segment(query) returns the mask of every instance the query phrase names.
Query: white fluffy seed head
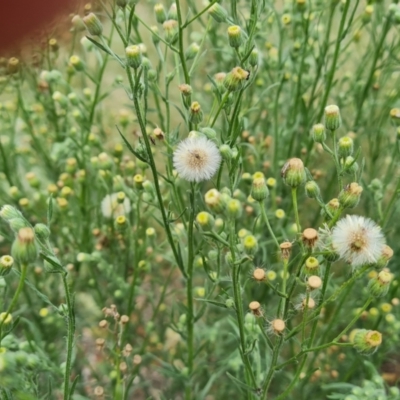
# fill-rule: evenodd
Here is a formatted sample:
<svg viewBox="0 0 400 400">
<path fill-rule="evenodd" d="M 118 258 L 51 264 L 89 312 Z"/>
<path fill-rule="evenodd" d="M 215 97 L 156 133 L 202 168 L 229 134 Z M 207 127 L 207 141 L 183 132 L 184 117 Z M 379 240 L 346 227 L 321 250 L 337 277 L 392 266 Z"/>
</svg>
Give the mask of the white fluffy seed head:
<svg viewBox="0 0 400 400">
<path fill-rule="evenodd" d="M 191 182 L 198 182 L 211 179 L 218 170 L 221 160 L 221 155 L 216 145 L 210 140 L 204 137 L 198 137 L 196 138 L 187 138 L 180 143 L 174 153 L 173 158 L 174 167 L 177 171 L 181 178 Z"/>
<path fill-rule="evenodd" d="M 381 255 L 385 244 L 385 239 L 381 231 L 381 228 L 370 219 L 354 215 L 348 215 L 338 221 L 332 232 L 332 245 L 341 258 L 352 265 L 354 267 L 358 267 L 363 265 L 375 263 Z"/>
</svg>

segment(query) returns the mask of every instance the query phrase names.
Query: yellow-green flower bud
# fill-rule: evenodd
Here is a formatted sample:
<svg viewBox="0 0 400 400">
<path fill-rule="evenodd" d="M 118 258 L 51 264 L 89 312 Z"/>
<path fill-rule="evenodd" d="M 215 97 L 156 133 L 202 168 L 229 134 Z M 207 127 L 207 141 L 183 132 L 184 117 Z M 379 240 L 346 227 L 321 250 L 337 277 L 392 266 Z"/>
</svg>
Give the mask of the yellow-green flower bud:
<svg viewBox="0 0 400 400">
<path fill-rule="evenodd" d="M 317 143 L 323 143 L 326 139 L 325 127 L 323 124 L 319 123 L 320 124 L 315 124 L 312 128 L 311 133 L 313 140 Z"/>
<path fill-rule="evenodd" d="M 135 45 L 131 45 L 127 47 L 126 47 L 125 51 L 127 64 L 130 68 L 136 69 L 140 67 L 142 63 L 142 53 L 140 47 L 140 46 Z"/>
<path fill-rule="evenodd" d="M 5 276 L 10 272 L 12 267 L 14 263 L 14 258 L 9 255 L 5 255 L 1 257 L 0 258 L 0 275 L 1 277 Z"/>
<path fill-rule="evenodd" d="M 394 108 L 390 110 L 390 115 L 391 119 L 394 123 L 396 126 L 400 125 L 400 108 Z"/>
<path fill-rule="evenodd" d="M 215 222 L 214 217 L 210 214 L 207 212 L 203 211 L 203 212 L 198 213 L 196 217 L 196 221 L 204 231 L 210 231 L 213 229 Z"/>
<path fill-rule="evenodd" d="M 232 71 L 227 74 L 224 80 L 224 84 L 225 88 L 229 91 L 236 91 L 242 89 L 246 81 L 249 77 L 249 72 L 245 70 L 240 67 L 236 67 L 232 69 Z"/>
<path fill-rule="evenodd" d="M 333 216 L 335 215 L 340 206 L 340 203 L 338 199 L 337 198 L 333 198 L 326 204 L 326 208 L 330 215 Z"/>
<path fill-rule="evenodd" d="M 318 185 L 315 181 L 307 181 L 305 185 L 305 192 L 307 197 L 314 199 L 316 199 L 320 197 L 320 189 Z"/>
<path fill-rule="evenodd" d="M 40 223 L 39 223 L 35 225 L 34 228 L 35 233 L 39 240 L 40 240 L 43 242 L 47 241 L 48 240 L 50 236 L 50 231 L 46 224 Z"/>
<path fill-rule="evenodd" d="M 119 232 L 123 232 L 128 228 L 129 224 L 129 223 L 126 217 L 122 215 L 116 218 L 114 222 L 115 229 Z"/>
<path fill-rule="evenodd" d="M 239 26 L 235 25 L 228 27 L 227 33 L 228 32 L 229 43 L 231 47 L 235 48 L 239 48 L 243 43 L 244 37 L 243 39 L 243 34 L 242 30 Z"/>
<path fill-rule="evenodd" d="M 298 187 L 306 181 L 306 174 L 304 165 L 301 159 L 297 158 L 292 158 L 287 161 L 283 167 L 281 171 L 281 175 L 285 183 L 293 188 Z"/>
<path fill-rule="evenodd" d="M 255 254 L 257 252 L 258 248 L 258 242 L 255 236 L 251 235 L 246 235 L 248 236 L 245 236 L 242 242 L 244 252 L 248 255 L 251 256 Z"/>
<path fill-rule="evenodd" d="M 251 195 L 253 199 L 260 202 L 266 199 L 269 193 L 268 190 L 264 177 L 259 177 L 254 179 L 252 184 Z"/>
<path fill-rule="evenodd" d="M 72 55 L 69 60 L 70 65 L 72 65 L 75 70 L 80 71 L 84 70 L 85 69 L 85 65 L 83 61 L 81 60 L 79 56 L 75 55 Z"/>
<path fill-rule="evenodd" d="M 207 127 L 203 127 L 205 128 L 200 128 L 201 133 L 203 133 L 207 138 L 211 140 L 216 139 L 217 135 L 215 130 L 211 128 Z"/>
<path fill-rule="evenodd" d="M 167 15 L 163 4 L 161 3 L 157 3 L 154 7 L 154 12 L 158 23 L 162 24 L 166 21 L 167 17 Z"/>
<path fill-rule="evenodd" d="M 190 85 L 186 84 L 182 84 L 178 86 L 178 88 L 182 95 L 186 97 L 190 96 L 192 93 L 192 87 Z"/>
<path fill-rule="evenodd" d="M 191 104 L 189 112 L 189 121 L 195 125 L 199 124 L 203 119 L 203 112 L 200 105 L 197 101 L 195 101 Z"/>
<path fill-rule="evenodd" d="M 4 325 L 9 325 L 12 321 L 13 319 L 11 314 L 6 312 L 2 312 L 1 314 L 0 312 L 0 323 L 2 323 Z"/>
<path fill-rule="evenodd" d="M 190 60 L 195 58 L 199 52 L 200 48 L 200 47 L 197 43 L 193 43 L 186 49 L 185 54 L 185 56 L 186 60 Z"/>
<path fill-rule="evenodd" d="M 5 205 L 1 208 L 0 213 L 0 217 L 7 222 L 8 222 L 12 219 L 17 218 L 22 218 L 22 215 L 20 211 L 19 211 L 14 207 L 10 205 Z"/>
<path fill-rule="evenodd" d="M 134 184 L 137 189 L 142 189 L 143 187 L 144 178 L 143 177 L 141 174 L 136 174 L 133 178 Z"/>
<path fill-rule="evenodd" d="M 15 240 L 13 241 L 11 252 L 14 259 L 19 263 L 23 264 L 27 264 L 31 263 L 35 261 L 38 255 L 38 250 L 36 246 L 35 239 L 35 234 L 33 229 L 29 227 L 24 227 L 19 230 Z"/>
<path fill-rule="evenodd" d="M 229 218 L 235 219 L 239 218 L 241 215 L 243 210 L 242 205 L 239 200 L 235 199 L 230 199 L 229 201 L 228 199 L 226 206 L 226 211 Z"/>
<path fill-rule="evenodd" d="M 122 8 L 125 8 L 127 6 L 128 2 L 127 0 L 116 0 L 117 7 L 118 6 Z"/>
<path fill-rule="evenodd" d="M 94 13 L 89 13 L 89 14 L 84 17 L 83 16 L 83 21 L 89 33 L 94 36 L 99 36 L 103 33 L 103 28 L 102 24 L 98 18 Z"/>
<path fill-rule="evenodd" d="M 210 210 L 215 212 L 218 213 L 222 212 L 223 210 L 224 205 L 221 198 L 221 193 L 216 189 L 210 189 L 205 195 L 205 201 L 206 205 L 210 208 Z"/>
<path fill-rule="evenodd" d="M 370 355 L 374 353 L 382 342 L 382 335 L 380 332 L 371 330 L 360 329 L 355 332 L 353 340 L 353 346 L 358 352 L 363 354 Z"/>
<path fill-rule="evenodd" d="M 172 3 L 168 11 L 168 19 L 173 20 L 178 20 L 177 8 L 176 3 Z"/>
<path fill-rule="evenodd" d="M 344 161 L 344 164 L 341 162 L 343 165 L 344 169 L 347 173 L 352 174 L 357 172 L 359 168 L 358 164 L 352 156 L 348 156 Z"/>
<path fill-rule="evenodd" d="M 341 138 L 340 138 L 338 142 L 338 153 L 341 158 L 345 158 L 352 155 L 353 153 L 354 145 L 353 141 L 350 137 L 346 136 Z"/>
<path fill-rule="evenodd" d="M 320 267 L 320 265 L 318 259 L 314 257 L 308 257 L 306 260 L 303 271 L 304 271 L 305 275 L 311 276 L 315 275 L 319 275 Z"/>
<path fill-rule="evenodd" d="M 344 208 L 354 208 L 359 202 L 361 194 L 363 190 L 363 189 L 358 183 L 354 182 L 345 186 L 343 190 L 340 193 L 338 198 L 339 200 L 340 205 Z"/>
<path fill-rule="evenodd" d="M 214 19 L 214 20 L 220 23 L 224 22 L 227 20 L 228 14 L 226 10 L 218 3 L 214 3 L 209 9 L 210 16 L 211 15 Z"/>
<path fill-rule="evenodd" d="M 329 105 L 325 107 L 324 118 L 324 122 L 326 129 L 333 131 L 337 130 L 341 125 L 341 119 L 339 107 L 336 105 Z"/>
<path fill-rule="evenodd" d="M 370 280 L 368 285 L 368 289 L 369 293 L 376 297 L 380 297 L 385 296 L 388 292 L 390 285 L 390 284 L 393 279 L 393 274 L 389 272 L 385 271 L 380 271 L 378 275 Z"/>
</svg>

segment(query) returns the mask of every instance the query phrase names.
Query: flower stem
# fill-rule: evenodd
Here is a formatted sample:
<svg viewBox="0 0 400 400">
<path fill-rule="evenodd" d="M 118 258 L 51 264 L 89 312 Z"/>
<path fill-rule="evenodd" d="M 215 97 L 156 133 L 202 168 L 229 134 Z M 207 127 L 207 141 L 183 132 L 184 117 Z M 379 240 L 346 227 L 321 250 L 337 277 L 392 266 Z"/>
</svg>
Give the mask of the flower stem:
<svg viewBox="0 0 400 400">
<path fill-rule="evenodd" d="M 278 249 L 280 249 L 279 243 L 273 231 L 267 216 L 265 208 L 265 200 L 264 200 L 260 202 L 260 207 L 262 219 L 263 219 L 271 236 L 273 239 Z"/>
</svg>

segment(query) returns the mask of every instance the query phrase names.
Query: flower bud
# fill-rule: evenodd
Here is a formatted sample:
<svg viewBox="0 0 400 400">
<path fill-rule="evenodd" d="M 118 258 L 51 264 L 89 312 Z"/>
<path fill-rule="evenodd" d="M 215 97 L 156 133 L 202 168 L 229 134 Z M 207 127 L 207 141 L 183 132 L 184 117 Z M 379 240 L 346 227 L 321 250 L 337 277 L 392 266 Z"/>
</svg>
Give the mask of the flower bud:
<svg viewBox="0 0 400 400">
<path fill-rule="evenodd" d="M 85 69 L 85 65 L 82 60 L 81 60 L 79 56 L 75 55 L 72 55 L 69 60 L 70 65 L 72 65 L 75 70 L 80 71 L 84 70 Z"/>
<path fill-rule="evenodd" d="M 245 83 L 245 82 L 249 77 L 249 72 L 245 70 L 240 67 L 236 67 L 232 69 L 232 71 L 227 74 L 224 80 L 224 84 L 225 88 L 229 91 L 236 91 L 242 89 Z"/>
<path fill-rule="evenodd" d="M 314 257 L 308 257 L 306 260 L 303 271 L 305 274 L 309 276 L 318 275 L 320 269 L 320 265 L 318 259 Z"/>
<path fill-rule="evenodd" d="M 35 239 L 35 234 L 33 229 L 29 227 L 24 227 L 19 230 L 15 240 L 13 241 L 11 252 L 14 259 L 19 263 L 23 264 L 27 264 L 31 263 L 35 261 L 38 255 L 38 250 L 36 246 Z"/>
<path fill-rule="evenodd" d="M 306 174 L 304 165 L 301 159 L 297 158 L 292 158 L 287 161 L 283 167 L 281 171 L 281 175 L 285 183 L 293 188 L 297 187 L 304 183 L 306 179 Z"/>
<path fill-rule="evenodd" d="M 358 183 L 354 182 L 345 186 L 343 190 L 340 193 L 338 198 L 341 206 L 344 208 L 354 208 L 359 202 L 361 194 L 363 190 L 363 189 Z"/>
<path fill-rule="evenodd" d="M 210 214 L 207 212 L 203 212 L 205 211 L 198 213 L 196 217 L 196 221 L 204 231 L 210 231 L 213 229 L 215 222 L 214 217 Z"/>
<path fill-rule="evenodd" d="M 11 314 L 6 312 L 2 312 L 1 314 L 0 312 L 0 323 L 4 324 L 2 325 L 7 325 L 11 323 L 13 319 Z"/>
<path fill-rule="evenodd" d="M 251 195 L 253 199 L 260 202 L 266 199 L 269 193 L 264 177 L 259 177 L 254 179 L 252 184 Z"/>
<path fill-rule="evenodd" d="M 387 245 L 384 245 L 382 251 L 381 255 L 377 261 L 374 268 L 381 269 L 385 268 L 392 257 L 393 257 L 394 253 L 393 249 Z"/>
<path fill-rule="evenodd" d="M 228 27 L 228 37 L 230 46 L 234 48 L 239 48 L 242 44 L 244 39 L 243 34 L 243 33 L 240 27 L 236 25 L 235 25 Z"/>
<path fill-rule="evenodd" d="M 19 230 L 28 226 L 26 222 L 23 218 L 14 218 L 9 221 L 9 225 L 12 231 L 17 234 Z"/>
<path fill-rule="evenodd" d="M 0 275 L 1 277 L 5 276 L 10 272 L 12 267 L 14 263 L 14 258 L 9 255 L 5 255 L 1 257 L 0 258 Z"/>
<path fill-rule="evenodd" d="M 344 161 L 344 164 L 341 160 L 341 164 L 343 165 L 345 171 L 350 174 L 353 174 L 357 172 L 359 168 L 358 164 L 352 156 L 348 156 Z"/>
<path fill-rule="evenodd" d="M 245 253 L 250 256 L 254 255 L 257 252 L 258 248 L 258 242 L 254 235 L 247 235 L 243 240 L 242 245 L 243 243 L 243 248 Z"/>
<path fill-rule="evenodd" d="M 370 280 L 368 286 L 368 290 L 372 295 L 376 297 L 380 297 L 385 296 L 388 292 L 390 285 L 391 281 L 393 280 L 393 276 L 394 275 L 389 272 L 385 271 L 380 271 L 378 275 Z"/>
<path fill-rule="evenodd" d="M 200 48 L 200 47 L 197 43 L 193 43 L 186 49 L 185 54 L 185 56 L 186 60 L 190 60 L 195 58 L 199 52 Z"/>
<path fill-rule="evenodd" d="M 305 192 L 307 197 L 314 199 L 318 199 L 320 196 L 320 189 L 318 185 L 315 181 L 308 181 L 305 185 Z"/>
<path fill-rule="evenodd" d="M 195 101 L 191 104 L 189 112 L 189 121 L 195 125 L 200 124 L 203 119 L 203 112 L 200 105 L 197 101 Z"/>
<path fill-rule="evenodd" d="M 12 219 L 17 218 L 22 218 L 22 216 L 21 212 L 17 210 L 17 209 L 10 205 L 5 205 L 1 208 L 0 213 L 0 217 L 7 222 L 8 222 Z"/>
<path fill-rule="evenodd" d="M 98 18 L 94 13 L 89 13 L 89 14 L 84 17 L 83 16 L 83 21 L 89 33 L 94 36 L 99 36 L 103 33 L 103 28 L 102 24 Z"/>
<path fill-rule="evenodd" d="M 377 331 L 362 329 L 358 329 L 354 334 L 353 343 L 354 347 L 358 352 L 363 354 L 370 355 L 374 353 L 382 342 L 382 334 Z"/>
<path fill-rule="evenodd" d="M 309 310 L 315 308 L 315 306 L 316 304 L 314 299 L 310 297 L 305 297 L 301 302 L 298 308 L 299 308 L 304 311 L 304 310 L 308 309 Z"/>
<path fill-rule="evenodd" d="M 170 43 L 173 43 L 177 37 L 178 31 L 178 22 L 175 20 L 168 20 L 163 23 L 163 27 L 166 41 Z"/>
<path fill-rule="evenodd" d="M 79 15 L 74 15 L 71 20 L 72 25 L 75 32 L 80 32 L 85 30 L 86 28 L 86 27 L 82 19 Z"/>
<path fill-rule="evenodd" d="M 166 21 L 167 17 L 167 15 L 164 7 L 162 3 L 157 3 L 154 7 L 154 12 L 158 23 L 162 24 Z"/>
<path fill-rule="evenodd" d="M 127 219 L 124 215 L 121 215 L 117 217 L 114 222 L 114 226 L 117 232 L 123 232 L 129 227 L 129 223 Z"/>
<path fill-rule="evenodd" d="M 325 106 L 324 122 L 326 129 L 333 131 L 338 129 L 340 127 L 341 123 L 341 119 L 339 107 L 335 105 L 330 105 L 326 107 Z"/>
<path fill-rule="evenodd" d="M 211 128 L 207 127 L 203 127 L 205 128 L 200 128 L 201 133 L 203 133 L 208 139 L 212 140 L 216 139 L 217 135 L 215 130 Z"/>
<path fill-rule="evenodd" d="M 178 20 L 177 8 L 176 3 L 172 3 L 168 11 L 168 19 L 173 20 Z"/>
<path fill-rule="evenodd" d="M 254 48 L 251 52 L 249 58 L 249 63 L 253 68 L 257 66 L 259 63 L 259 52 L 257 48 Z"/>
<path fill-rule="evenodd" d="M 221 23 L 226 21 L 228 16 L 228 14 L 226 10 L 218 3 L 214 3 L 209 9 L 209 12 L 212 17 L 213 17 L 215 21 Z"/>
<path fill-rule="evenodd" d="M 345 137 L 340 138 L 338 142 L 338 153 L 341 158 L 345 158 L 352 155 L 354 147 L 353 140 L 349 137 L 345 136 Z"/>
<path fill-rule="evenodd" d="M 232 150 L 230 146 L 226 144 L 222 144 L 219 148 L 220 153 L 224 160 L 227 161 L 231 160 L 233 156 L 233 154 Z"/>
<path fill-rule="evenodd" d="M 18 72 L 20 64 L 19 59 L 13 57 L 8 60 L 7 69 L 7 70 L 9 74 L 13 74 L 17 72 Z"/>
<path fill-rule="evenodd" d="M 46 224 L 39 223 L 35 225 L 34 228 L 35 233 L 39 240 L 43 241 L 47 241 L 49 239 L 50 235 L 50 231 Z"/>
<path fill-rule="evenodd" d="M 226 205 L 226 212 L 229 218 L 236 219 L 240 217 L 242 213 L 243 209 L 242 210 L 242 205 L 239 200 L 233 199 L 229 199 Z"/>
<path fill-rule="evenodd" d="M 390 115 L 391 119 L 394 123 L 396 126 L 400 125 L 400 108 L 394 108 L 390 110 Z"/>
<path fill-rule="evenodd" d="M 205 202 L 210 209 L 211 210 L 217 213 L 219 213 L 223 211 L 223 207 L 224 207 L 221 197 L 221 193 L 216 189 L 210 189 L 205 195 Z"/>
<path fill-rule="evenodd" d="M 140 46 L 135 45 L 131 45 L 125 48 L 126 59 L 128 66 L 134 69 L 136 69 L 140 67 L 142 63 L 142 55 L 141 51 Z"/>
<path fill-rule="evenodd" d="M 182 95 L 186 97 L 190 96 L 192 93 L 192 87 L 190 85 L 186 84 L 182 84 L 178 86 L 178 88 Z"/>
<path fill-rule="evenodd" d="M 337 198 L 333 198 L 326 204 L 326 208 L 330 215 L 326 217 L 329 219 L 335 215 L 339 208 L 340 207 L 340 203 L 338 199 Z"/>
</svg>

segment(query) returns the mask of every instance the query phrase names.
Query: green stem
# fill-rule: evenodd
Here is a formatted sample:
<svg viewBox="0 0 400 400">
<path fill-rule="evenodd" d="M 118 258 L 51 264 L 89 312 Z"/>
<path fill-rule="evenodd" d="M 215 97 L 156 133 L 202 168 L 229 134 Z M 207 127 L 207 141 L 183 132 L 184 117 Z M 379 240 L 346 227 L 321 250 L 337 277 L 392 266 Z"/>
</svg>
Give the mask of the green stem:
<svg viewBox="0 0 400 400">
<path fill-rule="evenodd" d="M 21 264 L 21 273 L 17 289 L 7 310 L 4 316 L 0 322 L 0 344 L 1 346 L 1 341 L 3 338 L 2 332 L 2 328 L 6 320 L 9 315 L 13 310 L 17 302 L 21 292 L 24 286 L 27 270 L 27 265 L 25 264 Z"/>
<path fill-rule="evenodd" d="M 295 217 L 296 222 L 297 232 L 299 235 L 301 232 L 301 228 L 299 216 L 297 198 L 297 187 L 293 187 L 291 190 L 292 196 L 292 200 Z"/>
<path fill-rule="evenodd" d="M 265 208 L 265 200 L 259 202 L 260 206 L 261 214 L 262 218 L 264 221 L 270 234 L 273 239 L 275 243 L 277 248 L 280 249 L 280 246 L 278 241 L 273 231 L 267 216 Z"/>
</svg>

